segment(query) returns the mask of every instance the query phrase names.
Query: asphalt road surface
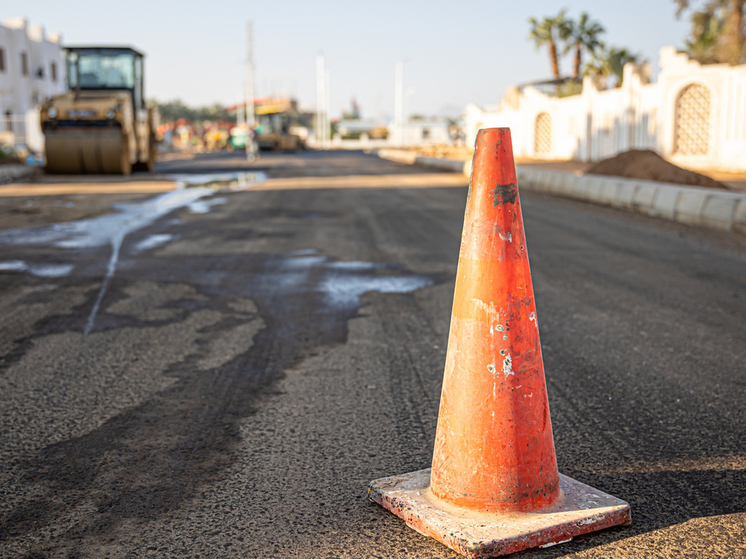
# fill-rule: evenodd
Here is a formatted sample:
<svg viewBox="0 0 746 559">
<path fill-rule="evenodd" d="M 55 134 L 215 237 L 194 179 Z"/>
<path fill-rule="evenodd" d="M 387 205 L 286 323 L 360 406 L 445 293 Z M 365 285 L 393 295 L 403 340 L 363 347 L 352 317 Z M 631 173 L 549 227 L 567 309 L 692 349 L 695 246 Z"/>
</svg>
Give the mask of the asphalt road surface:
<svg viewBox="0 0 746 559">
<path fill-rule="evenodd" d="M 274 178 L 243 190 L 193 188 L 166 194 L 138 195 L 107 213 L 100 194 L 45 198 L 46 219 L 0 228 L 0 557 L 183 558 L 456 558 L 456 553 L 416 533 L 365 496 L 372 479 L 430 467 L 466 192 L 463 179 L 387 162 L 359 153 L 307 152 L 295 155 L 266 155 L 252 167 Z M 737 235 L 712 232 L 524 191 L 522 199 L 560 472 L 630 502 L 634 524 L 578 538 L 560 546 L 524 552 L 519 557 L 746 557 L 746 241 Z M 222 172 L 246 169 L 246 164 L 233 154 L 161 163 L 160 174 Z M 0 200 L 8 212 L 27 206 L 22 198 Z"/>
</svg>

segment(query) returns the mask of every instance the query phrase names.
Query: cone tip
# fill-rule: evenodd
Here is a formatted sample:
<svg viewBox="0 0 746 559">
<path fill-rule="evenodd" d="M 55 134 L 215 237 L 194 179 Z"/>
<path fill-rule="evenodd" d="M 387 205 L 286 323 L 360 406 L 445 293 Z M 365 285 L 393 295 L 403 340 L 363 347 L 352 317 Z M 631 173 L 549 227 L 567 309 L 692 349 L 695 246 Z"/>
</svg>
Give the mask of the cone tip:
<svg viewBox="0 0 746 559">
<path fill-rule="evenodd" d="M 495 127 L 493 128 L 482 128 L 478 130 L 478 137 L 479 137 L 485 134 L 496 134 L 501 135 L 506 134 L 510 135 L 510 127 Z"/>
<path fill-rule="evenodd" d="M 475 141 L 475 152 L 480 146 L 487 149 L 490 145 L 494 145 L 497 149 L 503 142 L 507 141 L 506 145 L 510 145 L 510 152 L 512 156 L 512 138 L 510 128 L 506 127 L 497 127 L 495 128 L 485 128 L 479 129 Z"/>
</svg>

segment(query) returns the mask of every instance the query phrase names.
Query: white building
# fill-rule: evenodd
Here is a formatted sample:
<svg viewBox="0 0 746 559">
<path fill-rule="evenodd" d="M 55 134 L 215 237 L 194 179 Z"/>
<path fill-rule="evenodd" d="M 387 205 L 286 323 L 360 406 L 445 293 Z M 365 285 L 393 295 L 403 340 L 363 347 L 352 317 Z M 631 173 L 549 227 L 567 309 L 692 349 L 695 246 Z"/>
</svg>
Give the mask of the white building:
<svg viewBox="0 0 746 559">
<path fill-rule="evenodd" d="M 537 159 L 575 159 L 585 161 L 598 161 L 631 149 L 651 149 L 678 165 L 692 168 L 746 171 L 746 65 L 732 66 L 725 64 L 700 65 L 672 47 L 663 47 L 660 52 L 660 70 L 657 83 L 650 83 L 649 65 L 625 65 L 622 87 L 599 90 L 591 78 L 585 77 L 581 94 L 562 98 L 545 94 L 533 87 L 510 90 L 496 111 L 486 111 L 470 104 L 465 111 L 467 141 L 473 145 L 477 130 L 484 127 L 511 127 L 515 156 Z"/>
<path fill-rule="evenodd" d="M 449 132 L 449 122 L 444 119 L 411 119 L 403 126 L 403 136 L 402 140 L 404 145 L 424 145 L 447 144 L 451 143 Z"/>
<path fill-rule="evenodd" d="M 43 151 L 43 141 L 39 121 L 39 106 L 47 97 L 66 91 L 65 63 L 60 34 L 45 35 L 44 28 L 39 25 L 31 25 L 23 18 L 5 19 L 0 27 L 0 144 L 27 147 L 34 151 Z"/>
</svg>

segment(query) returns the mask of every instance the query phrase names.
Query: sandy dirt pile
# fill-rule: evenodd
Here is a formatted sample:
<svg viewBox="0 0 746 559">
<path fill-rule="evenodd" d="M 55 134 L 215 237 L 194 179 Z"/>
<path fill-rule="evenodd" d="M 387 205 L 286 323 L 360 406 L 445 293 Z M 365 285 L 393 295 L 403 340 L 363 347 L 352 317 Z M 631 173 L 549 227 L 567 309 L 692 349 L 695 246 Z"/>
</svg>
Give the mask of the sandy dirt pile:
<svg viewBox="0 0 746 559">
<path fill-rule="evenodd" d="M 653 151 L 649 150 L 631 150 L 602 161 L 585 170 L 585 174 L 607 175 L 695 186 L 723 189 L 727 187 L 721 183 L 707 176 L 681 168 L 666 161 Z"/>
</svg>

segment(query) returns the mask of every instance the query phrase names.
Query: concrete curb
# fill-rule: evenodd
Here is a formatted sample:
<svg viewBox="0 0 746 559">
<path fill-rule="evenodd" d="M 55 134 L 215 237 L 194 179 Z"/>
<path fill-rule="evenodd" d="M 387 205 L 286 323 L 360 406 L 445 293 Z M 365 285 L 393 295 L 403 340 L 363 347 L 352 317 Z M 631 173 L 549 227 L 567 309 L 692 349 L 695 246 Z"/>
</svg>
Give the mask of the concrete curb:
<svg viewBox="0 0 746 559">
<path fill-rule="evenodd" d="M 746 234 L 746 192 L 736 192 L 659 182 L 598 175 L 577 175 L 570 173 L 539 169 L 535 167 L 516 165 L 518 184 L 523 188 L 633 211 L 681 223 Z M 409 151 L 390 149 L 378 150 L 379 157 L 409 164 L 420 164 L 463 173 L 468 177 L 471 172 L 471 160 L 466 161 L 419 156 Z"/>
<path fill-rule="evenodd" d="M 18 164 L 19 165 L 14 164 L 12 165 L 0 165 L 0 184 L 10 182 L 29 175 L 32 173 L 34 168 Z"/>
<path fill-rule="evenodd" d="M 407 164 L 418 164 L 441 169 L 447 171 L 462 173 L 469 175 L 471 166 L 471 160 L 466 162 L 462 160 L 420 156 L 413 152 L 399 149 L 379 149 L 376 154 L 381 158 Z M 466 171 L 468 166 L 469 172 Z"/>
<path fill-rule="evenodd" d="M 517 175 L 520 186 L 530 190 L 550 193 L 623 209 L 632 210 L 649 215 L 692 225 L 746 234 L 746 193 L 728 191 L 658 182 L 597 175 L 578 175 L 517 165 Z"/>
</svg>

